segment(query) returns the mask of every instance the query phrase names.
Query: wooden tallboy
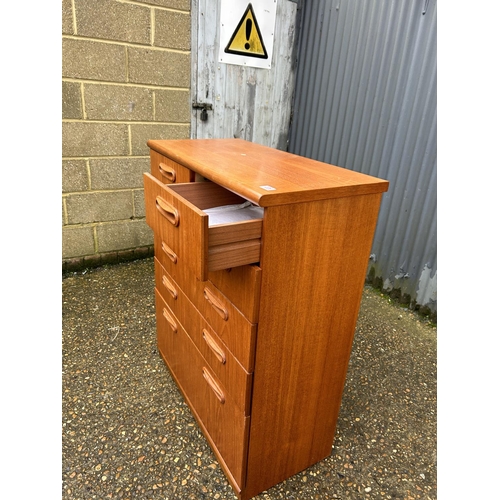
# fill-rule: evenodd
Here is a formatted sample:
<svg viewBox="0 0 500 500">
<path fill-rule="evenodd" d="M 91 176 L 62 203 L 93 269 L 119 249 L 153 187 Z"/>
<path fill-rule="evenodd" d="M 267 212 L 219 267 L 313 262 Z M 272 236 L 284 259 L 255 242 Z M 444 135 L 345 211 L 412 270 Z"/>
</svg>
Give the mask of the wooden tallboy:
<svg viewBox="0 0 500 500">
<path fill-rule="evenodd" d="M 155 251 L 157 336 L 159 350 L 239 499 L 247 500 L 328 456 L 331 452 L 344 383 L 382 194 L 388 189 L 388 181 L 238 139 L 201 139 L 197 140 L 148 140 L 151 157 L 151 173 L 144 173 L 146 221 L 154 231 Z"/>
</svg>

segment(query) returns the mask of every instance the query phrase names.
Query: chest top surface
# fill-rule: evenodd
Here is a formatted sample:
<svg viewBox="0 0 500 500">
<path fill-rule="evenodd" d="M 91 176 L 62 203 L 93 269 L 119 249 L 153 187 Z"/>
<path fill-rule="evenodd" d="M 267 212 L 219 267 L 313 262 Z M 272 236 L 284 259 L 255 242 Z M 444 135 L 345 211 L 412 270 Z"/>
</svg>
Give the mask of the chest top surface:
<svg viewBox="0 0 500 500">
<path fill-rule="evenodd" d="M 388 181 L 340 167 L 314 160 L 240 139 L 182 139 L 180 140 L 149 140 L 147 144 L 150 148 L 230 190 L 263 207 L 318 200 L 386 192 L 389 185 Z"/>
</svg>

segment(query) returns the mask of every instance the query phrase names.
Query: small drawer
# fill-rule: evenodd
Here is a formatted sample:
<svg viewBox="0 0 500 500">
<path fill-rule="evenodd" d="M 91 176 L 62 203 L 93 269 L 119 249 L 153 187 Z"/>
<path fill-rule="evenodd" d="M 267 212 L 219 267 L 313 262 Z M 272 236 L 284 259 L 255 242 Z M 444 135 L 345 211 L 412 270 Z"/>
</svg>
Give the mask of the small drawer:
<svg viewBox="0 0 500 500">
<path fill-rule="evenodd" d="M 203 288 L 207 286 L 218 289 L 213 293 L 220 293 L 251 323 L 258 323 L 261 280 L 261 268 L 254 264 L 240 266 L 222 270 L 208 272 L 208 282 L 199 282 L 186 266 L 179 265 L 179 260 L 177 255 L 162 238 L 160 234 L 154 234 L 154 248 L 155 256 L 168 273 L 177 281 L 189 298 L 201 312 L 199 299 L 203 294 Z"/>
<path fill-rule="evenodd" d="M 183 166 L 171 159 L 160 154 L 153 150 L 150 150 L 150 154 L 151 174 L 157 179 L 164 184 L 181 183 L 193 182 L 195 179 L 195 172 Z"/>
<path fill-rule="evenodd" d="M 222 464 L 228 470 L 239 487 L 244 484 L 244 479 L 250 417 L 246 417 L 236 404 L 221 382 L 208 365 L 181 325 L 181 324 L 156 290 L 156 313 L 159 350 L 171 373 L 189 405 L 201 428 Z"/>
<path fill-rule="evenodd" d="M 229 388 L 235 386 L 235 393 L 247 394 L 252 382 L 249 373 L 253 372 L 256 334 L 257 326 L 248 322 L 234 306 L 208 282 L 199 282 L 192 277 L 191 283 L 195 285 L 196 290 L 190 290 L 197 302 L 193 302 L 186 291 L 163 267 L 155 258 L 155 278 L 156 286 L 164 299 L 179 319 L 190 336 L 207 360 L 212 363 L 214 368 Z M 241 406 L 247 413 L 249 408 L 249 398 L 246 394 L 241 400 Z M 222 350 L 227 361 L 223 363 L 218 362 L 217 349 Z"/>
<path fill-rule="evenodd" d="M 251 323 L 258 323 L 259 315 L 261 280 L 261 268 L 257 265 L 245 265 L 222 270 L 209 272 L 208 277 L 210 282 L 235 305 Z"/>
<path fill-rule="evenodd" d="M 148 173 L 144 173 L 144 183 L 146 210 L 146 221 L 153 231 L 160 235 L 185 266 L 189 267 L 199 280 L 204 281 L 208 280 L 208 272 L 258 262 L 260 258 L 262 218 L 251 218 L 247 220 L 217 224 L 209 227 L 209 217 L 205 210 L 223 206 L 237 205 L 246 202 L 244 199 L 213 182 L 196 182 L 181 184 L 164 185 Z"/>
</svg>

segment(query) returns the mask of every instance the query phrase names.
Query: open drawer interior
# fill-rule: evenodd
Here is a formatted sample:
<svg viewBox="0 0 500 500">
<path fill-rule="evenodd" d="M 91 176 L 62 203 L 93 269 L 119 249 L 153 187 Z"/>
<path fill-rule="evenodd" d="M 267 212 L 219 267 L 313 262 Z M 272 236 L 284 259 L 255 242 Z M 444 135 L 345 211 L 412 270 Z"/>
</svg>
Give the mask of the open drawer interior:
<svg viewBox="0 0 500 500">
<path fill-rule="evenodd" d="M 168 186 L 174 191 L 209 216 L 208 225 L 210 227 L 222 224 L 252 220 L 263 219 L 264 208 L 255 205 L 234 193 L 210 181 L 197 183 L 188 183 Z"/>
<path fill-rule="evenodd" d="M 208 181 L 166 185 L 159 182 L 147 172 L 144 177 L 146 204 L 146 220 L 151 227 L 160 234 L 175 256 L 192 270 L 200 281 L 207 281 L 209 271 L 216 271 L 259 262 L 262 230 L 263 208 L 253 205 L 243 198 L 215 183 Z"/>
</svg>

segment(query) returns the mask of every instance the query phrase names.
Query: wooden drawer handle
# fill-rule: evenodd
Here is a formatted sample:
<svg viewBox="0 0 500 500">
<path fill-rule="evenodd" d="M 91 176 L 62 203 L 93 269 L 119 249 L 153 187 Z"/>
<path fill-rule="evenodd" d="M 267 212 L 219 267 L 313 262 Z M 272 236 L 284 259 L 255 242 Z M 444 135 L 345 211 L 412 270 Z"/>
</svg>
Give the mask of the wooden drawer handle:
<svg viewBox="0 0 500 500">
<path fill-rule="evenodd" d="M 204 289 L 204 297 L 223 319 L 225 321 L 227 321 L 229 316 L 227 310 L 209 289 L 206 286 Z"/>
<path fill-rule="evenodd" d="M 161 247 L 164 253 L 168 256 L 171 261 L 175 264 L 177 263 L 177 256 L 175 252 L 164 242 L 162 240 Z"/>
<path fill-rule="evenodd" d="M 162 277 L 162 280 L 163 284 L 168 291 L 174 299 L 177 299 L 178 295 L 178 293 L 175 287 L 168 279 L 164 274 Z"/>
<path fill-rule="evenodd" d="M 204 366 L 203 369 L 203 376 L 210 387 L 222 405 L 223 404 L 225 403 L 225 396 L 222 390 L 215 381 L 211 374 L 208 371 Z"/>
<path fill-rule="evenodd" d="M 205 341 L 209 347 L 213 352 L 217 358 L 222 364 L 226 364 L 226 357 L 225 353 L 216 342 L 206 329 L 203 329 L 202 332 L 203 337 Z"/>
<path fill-rule="evenodd" d="M 176 173 L 175 169 L 163 163 L 159 163 L 158 167 L 160 174 L 166 178 L 171 182 L 174 183 L 176 179 Z"/>
<path fill-rule="evenodd" d="M 156 196 L 156 207 L 161 214 L 174 226 L 178 226 L 179 222 L 179 214 L 177 210 L 171 205 L 159 196 Z"/>
<path fill-rule="evenodd" d="M 174 333 L 177 333 L 178 328 L 177 324 L 173 318 L 165 308 L 163 308 L 163 315 L 169 324 L 169 325 Z"/>
</svg>

